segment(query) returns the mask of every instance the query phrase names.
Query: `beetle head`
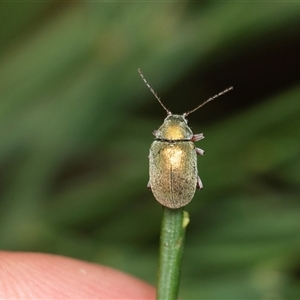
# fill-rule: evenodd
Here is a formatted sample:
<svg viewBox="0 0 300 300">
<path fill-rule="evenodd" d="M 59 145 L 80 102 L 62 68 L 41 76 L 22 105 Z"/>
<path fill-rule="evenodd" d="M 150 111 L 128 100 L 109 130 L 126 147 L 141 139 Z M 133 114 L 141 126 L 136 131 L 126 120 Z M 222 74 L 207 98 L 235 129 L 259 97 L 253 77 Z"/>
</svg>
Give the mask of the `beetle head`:
<svg viewBox="0 0 300 300">
<path fill-rule="evenodd" d="M 193 134 L 187 123 L 187 121 L 184 115 L 177 115 L 169 114 L 165 119 L 163 123 L 159 129 L 155 132 L 155 137 L 158 139 L 166 140 L 170 141 L 183 140 L 189 140 L 192 138 Z"/>
</svg>

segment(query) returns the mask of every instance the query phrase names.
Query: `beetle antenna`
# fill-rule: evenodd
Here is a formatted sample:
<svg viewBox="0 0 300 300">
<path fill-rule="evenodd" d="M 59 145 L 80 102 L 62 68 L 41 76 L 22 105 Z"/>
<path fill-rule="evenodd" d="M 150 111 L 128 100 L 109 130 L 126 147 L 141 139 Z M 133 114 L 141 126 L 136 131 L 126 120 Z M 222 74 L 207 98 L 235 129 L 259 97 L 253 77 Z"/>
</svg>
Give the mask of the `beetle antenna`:
<svg viewBox="0 0 300 300">
<path fill-rule="evenodd" d="M 230 87 L 226 89 L 210 98 L 205 101 L 194 109 L 188 112 L 183 114 L 185 116 L 186 116 L 194 112 L 209 102 L 224 94 L 233 89 L 233 87 Z"/>
<path fill-rule="evenodd" d="M 164 109 L 166 111 L 168 115 L 172 113 L 167 109 L 158 96 L 151 86 L 149 85 L 142 73 L 140 69 L 138 69 L 138 71 L 141 77 L 147 86 L 158 101 L 160 104 Z"/>
</svg>

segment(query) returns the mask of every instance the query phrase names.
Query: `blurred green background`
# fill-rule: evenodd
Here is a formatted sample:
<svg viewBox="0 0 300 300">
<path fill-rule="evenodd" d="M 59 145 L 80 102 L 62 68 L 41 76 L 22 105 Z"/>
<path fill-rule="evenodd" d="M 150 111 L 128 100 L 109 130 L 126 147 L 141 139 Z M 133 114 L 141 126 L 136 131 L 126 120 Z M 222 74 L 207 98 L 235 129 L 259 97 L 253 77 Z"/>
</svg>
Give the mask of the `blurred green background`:
<svg viewBox="0 0 300 300">
<path fill-rule="evenodd" d="M 235 89 L 189 116 L 189 123 L 195 133 L 203 132 L 207 138 L 196 145 L 206 151 L 206 155 L 198 159 L 199 173 L 204 184 L 204 190 L 196 193 L 194 200 L 187 207 L 191 220 L 187 233 L 183 265 L 180 298 L 188 299 L 300 299 L 300 138 L 300 3 L 202 2 L 169 2 L 109 3 L 91 2 L 0 2 L 0 248 L 4 250 L 35 251 L 54 253 L 112 266 L 155 284 L 157 263 L 161 208 L 146 187 L 148 180 L 148 151 L 153 138 L 151 132 L 160 126 L 166 114 L 138 75 L 137 69 L 141 68 L 146 78 L 170 110 L 175 113 L 184 113 L 230 85 Z"/>
</svg>

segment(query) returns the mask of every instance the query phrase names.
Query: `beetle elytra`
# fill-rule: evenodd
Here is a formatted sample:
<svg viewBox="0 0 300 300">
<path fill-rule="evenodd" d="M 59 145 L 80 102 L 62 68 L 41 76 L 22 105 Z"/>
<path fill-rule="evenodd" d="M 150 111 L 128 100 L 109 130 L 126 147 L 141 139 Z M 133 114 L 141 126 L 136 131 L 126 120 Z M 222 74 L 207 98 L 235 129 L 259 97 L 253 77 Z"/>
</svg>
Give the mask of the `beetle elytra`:
<svg viewBox="0 0 300 300">
<path fill-rule="evenodd" d="M 194 134 L 188 125 L 186 116 L 194 112 L 207 103 L 233 89 L 232 86 L 214 96 L 208 99 L 192 110 L 180 115 L 173 114 L 166 108 L 150 85 L 148 83 L 139 69 L 138 70 L 140 76 L 163 108 L 167 112 L 167 116 L 159 129 L 153 132 L 155 139 L 150 148 L 149 159 L 149 181 L 147 186 L 152 192 L 157 201 L 162 205 L 172 209 L 176 209 L 185 206 L 191 201 L 194 196 L 196 189 L 202 189 L 203 185 L 198 175 L 197 164 L 197 155 L 204 155 L 204 151 L 196 147 L 194 143 L 204 138 L 204 134 Z"/>
</svg>

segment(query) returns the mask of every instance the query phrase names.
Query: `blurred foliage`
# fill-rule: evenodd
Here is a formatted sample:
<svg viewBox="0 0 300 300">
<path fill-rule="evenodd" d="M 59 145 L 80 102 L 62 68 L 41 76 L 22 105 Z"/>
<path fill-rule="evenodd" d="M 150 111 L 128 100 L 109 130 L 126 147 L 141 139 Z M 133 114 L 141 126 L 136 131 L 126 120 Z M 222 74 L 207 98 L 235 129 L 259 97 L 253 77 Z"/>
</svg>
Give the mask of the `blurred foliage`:
<svg viewBox="0 0 300 300">
<path fill-rule="evenodd" d="M 117 3 L 77 2 L 0 2 L 0 194 L 0 249 L 50 252 L 109 265 L 137 276 L 154 284 L 157 264 L 161 210 L 146 186 L 148 179 L 148 149 L 153 139 L 151 132 L 162 123 L 165 113 L 138 75 L 137 69 L 141 68 L 146 78 L 170 110 L 181 114 L 229 86 L 234 85 L 234 90 L 188 117 L 195 133 L 204 132 L 206 139 L 196 144 L 207 153 L 198 159 L 199 172 L 205 187 L 187 208 L 192 218 L 187 233 L 180 294 L 183 299 L 300 299 L 300 293 L 300 154 L 300 56 L 300 7 L 298 3 L 280 2 L 265 3 L 221 2 L 155 2 Z"/>
</svg>

